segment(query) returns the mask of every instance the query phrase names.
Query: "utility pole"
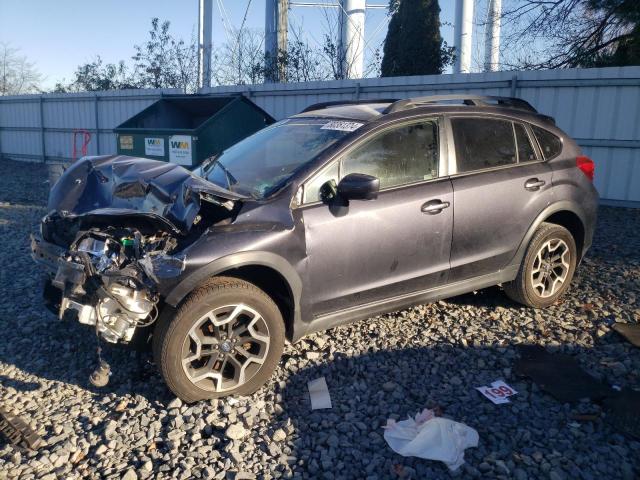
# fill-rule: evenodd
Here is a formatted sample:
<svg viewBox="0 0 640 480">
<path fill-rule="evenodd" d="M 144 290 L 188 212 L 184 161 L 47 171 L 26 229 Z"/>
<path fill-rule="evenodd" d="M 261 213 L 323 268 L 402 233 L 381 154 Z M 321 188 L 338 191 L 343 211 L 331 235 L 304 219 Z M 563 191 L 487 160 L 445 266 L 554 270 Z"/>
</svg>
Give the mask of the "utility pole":
<svg viewBox="0 0 640 480">
<path fill-rule="evenodd" d="M 211 67 L 212 45 L 212 28 L 213 0 L 199 0 L 198 42 L 198 88 L 206 88 L 211 86 Z"/>
<path fill-rule="evenodd" d="M 499 71 L 500 38 L 501 24 L 501 12 L 502 0 L 489 0 L 489 8 L 488 23 L 486 27 L 485 50 L 485 71 Z"/>
<path fill-rule="evenodd" d="M 265 17 L 265 59 L 267 68 L 266 71 L 265 82 L 278 82 L 283 81 L 285 76 L 283 66 L 279 64 L 278 59 L 280 53 L 287 51 L 288 14 L 289 0 L 266 0 Z"/>
<path fill-rule="evenodd" d="M 341 9 L 340 14 L 340 46 L 339 51 L 341 56 L 340 69 L 341 76 L 344 78 L 362 78 L 364 71 L 364 47 L 365 43 L 364 36 L 366 5 L 366 0 L 340 0 L 340 5 Z"/>
<path fill-rule="evenodd" d="M 454 29 L 454 42 L 456 57 L 454 68 L 454 73 L 469 73 L 471 64 L 472 43 L 473 21 L 474 0 L 456 0 L 456 17 Z"/>
</svg>

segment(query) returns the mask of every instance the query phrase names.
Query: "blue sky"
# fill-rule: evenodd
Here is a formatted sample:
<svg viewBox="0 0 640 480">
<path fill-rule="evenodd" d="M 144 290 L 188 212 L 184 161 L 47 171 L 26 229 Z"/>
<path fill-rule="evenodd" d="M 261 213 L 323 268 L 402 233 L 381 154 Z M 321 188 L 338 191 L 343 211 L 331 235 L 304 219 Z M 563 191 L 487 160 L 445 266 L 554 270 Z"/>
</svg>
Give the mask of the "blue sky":
<svg viewBox="0 0 640 480">
<path fill-rule="evenodd" d="M 98 54 L 107 62 L 115 62 L 121 59 L 128 60 L 134 54 L 133 44 L 144 42 L 148 35 L 150 20 L 153 16 L 171 21 L 171 30 L 175 36 L 187 39 L 197 32 L 198 0 L 0 0 L 0 42 L 7 42 L 17 48 L 33 62 L 45 77 L 43 88 L 50 88 L 62 78 L 70 79 L 77 65 L 93 60 Z M 289 18 L 291 27 L 296 28 L 302 26 L 310 44 L 320 41 L 325 30 L 324 16 L 319 8 L 293 7 Z M 366 41 L 375 47 L 383 41 L 386 33 L 385 9 L 372 9 L 368 10 L 365 32 Z M 241 24 L 248 0 L 221 0 L 231 24 L 238 28 Z M 264 29 L 265 0 L 251 0 L 246 27 Z M 214 48 L 225 41 L 225 37 L 218 0 L 214 0 Z M 455 0 L 440 0 L 442 22 L 453 23 Z M 453 27 L 445 25 L 441 28 L 444 39 L 451 45 L 453 41 Z M 371 4 L 387 4 L 389 0 L 367 0 Z M 338 0 L 318 0 L 327 3 L 334 3 Z M 374 38 L 369 37 L 377 30 Z"/>
</svg>

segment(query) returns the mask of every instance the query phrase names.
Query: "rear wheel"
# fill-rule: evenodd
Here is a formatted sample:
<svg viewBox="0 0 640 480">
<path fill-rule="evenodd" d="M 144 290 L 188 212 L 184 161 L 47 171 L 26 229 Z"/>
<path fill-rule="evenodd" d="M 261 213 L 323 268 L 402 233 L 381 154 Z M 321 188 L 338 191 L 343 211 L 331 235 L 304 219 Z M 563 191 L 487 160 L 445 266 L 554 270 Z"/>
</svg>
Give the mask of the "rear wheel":
<svg viewBox="0 0 640 480">
<path fill-rule="evenodd" d="M 552 304 L 567 291 L 574 274 L 577 258 L 577 251 L 574 238 L 568 230 L 561 226 L 544 222 L 538 229 L 530 242 L 517 276 L 515 280 L 504 285 L 505 292 L 513 300 L 528 306 L 538 308 L 543 308 Z"/>
<path fill-rule="evenodd" d="M 179 397 L 188 402 L 231 395 L 247 395 L 257 390 L 269 379 L 276 367 L 284 347 L 284 323 L 278 308 L 268 295 L 254 285 L 245 281 L 228 277 L 216 277 L 192 293 L 178 310 L 173 318 L 168 318 L 158 325 L 154 337 L 154 356 L 168 387 Z"/>
</svg>

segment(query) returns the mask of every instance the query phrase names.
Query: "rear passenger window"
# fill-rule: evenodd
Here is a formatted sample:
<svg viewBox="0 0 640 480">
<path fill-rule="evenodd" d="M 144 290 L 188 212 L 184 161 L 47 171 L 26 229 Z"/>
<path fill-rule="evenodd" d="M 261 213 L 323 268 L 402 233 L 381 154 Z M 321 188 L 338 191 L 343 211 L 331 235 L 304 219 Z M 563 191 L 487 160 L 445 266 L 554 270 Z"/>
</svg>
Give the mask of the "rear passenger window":
<svg viewBox="0 0 640 480">
<path fill-rule="evenodd" d="M 507 165 L 515 164 L 517 160 L 513 126 L 511 121 L 481 118 L 454 118 L 451 120 L 453 131 L 457 164 L 457 171 L 460 173 Z"/>
<path fill-rule="evenodd" d="M 523 162 L 536 161 L 537 159 L 535 152 L 525 128 L 522 124 L 515 123 L 514 126 L 516 137 L 517 146 L 518 154 L 518 162 Z"/>
<path fill-rule="evenodd" d="M 559 155 L 562 149 L 562 143 L 561 139 L 552 133 L 542 128 L 535 126 L 531 127 L 543 153 L 545 159 L 548 160 Z"/>
</svg>

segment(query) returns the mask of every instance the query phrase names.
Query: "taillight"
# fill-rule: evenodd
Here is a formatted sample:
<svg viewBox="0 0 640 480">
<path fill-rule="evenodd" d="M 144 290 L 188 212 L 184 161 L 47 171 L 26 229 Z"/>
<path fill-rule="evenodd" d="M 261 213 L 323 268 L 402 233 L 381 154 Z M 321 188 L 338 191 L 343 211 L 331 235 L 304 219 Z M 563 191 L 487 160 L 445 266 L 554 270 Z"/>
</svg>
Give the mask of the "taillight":
<svg viewBox="0 0 640 480">
<path fill-rule="evenodd" d="M 595 166 L 594 162 L 589 157 L 585 156 L 578 156 L 576 159 L 576 164 L 579 169 L 585 174 L 590 181 L 594 181 Z"/>
</svg>

